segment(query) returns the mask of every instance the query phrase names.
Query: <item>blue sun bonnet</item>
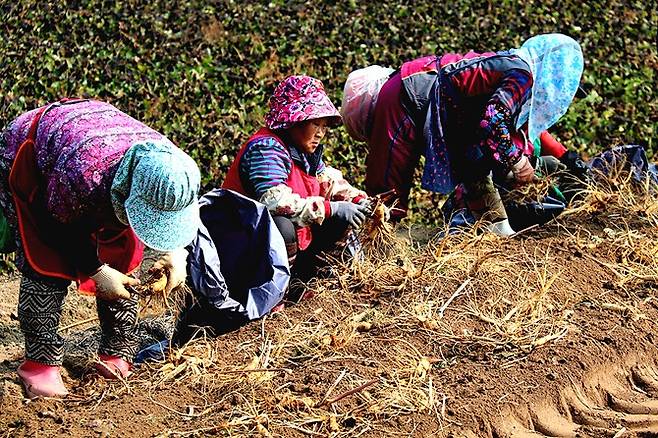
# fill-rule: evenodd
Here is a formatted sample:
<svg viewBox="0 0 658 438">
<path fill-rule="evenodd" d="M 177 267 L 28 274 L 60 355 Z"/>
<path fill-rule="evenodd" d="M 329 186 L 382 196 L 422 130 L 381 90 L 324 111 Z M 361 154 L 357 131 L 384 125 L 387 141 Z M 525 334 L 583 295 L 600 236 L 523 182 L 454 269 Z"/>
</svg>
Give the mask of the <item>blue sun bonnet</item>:
<svg viewBox="0 0 658 438">
<path fill-rule="evenodd" d="M 148 247 L 162 251 L 169 251 L 188 245 L 196 236 L 200 221 L 199 216 L 198 195 L 200 188 L 200 172 L 194 160 L 181 150 L 168 141 L 149 141 L 134 144 L 126 153 L 121 162 L 112 184 L 112 201 L 115 212 L 121 221 L 130 225 L 140 240 Z"/>
<path fill-rule="evenodd" d="M 573 39 L 565 35 L 556 33 L 535 36 L 527 40 L 519 49 L 513 50 L 513 53 L 521 58 L 530 66 L 533 77 L 533 84 L 530 98 L 523 106 L 517 119 L 516 127 L 518 130 L 527 120 L 528 126 L 529 141 L 533 142 L 540 134 L 558 121 L 567 111 L 578 89 L 584 66 L 583 54 L 579 44 Z"/>
</svg>

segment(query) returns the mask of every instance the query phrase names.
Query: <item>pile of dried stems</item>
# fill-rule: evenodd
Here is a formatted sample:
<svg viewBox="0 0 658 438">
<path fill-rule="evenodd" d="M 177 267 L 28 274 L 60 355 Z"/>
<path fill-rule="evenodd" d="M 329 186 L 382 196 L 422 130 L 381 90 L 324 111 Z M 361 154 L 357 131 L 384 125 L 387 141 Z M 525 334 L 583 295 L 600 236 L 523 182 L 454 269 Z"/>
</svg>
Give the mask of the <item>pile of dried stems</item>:
<svg viewBox="0 0 658 438">
<path fill-rule="evenodd" d="M 217 433 L 269 436 L 287 429 L 313 436 L 356 436 L 376 429 L 385 435 L 385 421 L 414 412 L 435 415 L 441 425 L 445 420 L 446 396 L 434 371 L 438 368 L 453 366 L 460 356 L 487 356 L 509 367 L 533 350 L 570 335 L 570 322 L 581 296 L 556 260 L 561 253 L 594 258 L 618 277 L 621 288 L 656 279 L 658 240 L 652 231 L 658 223 L 658 206 L 653 185 L 633 182 L 621 172 L 589 188 L 582 201 L 530 239 L 521 238 L 505 239 L 473 230 L 451 234 L 445 230 L 422 246 L 389 225 L 382 205 L 361 231 L 362 255 L 334 267 L 334 276 L 311 283 L 316 295 L 312 301 L 264 319 L 257 328 L 216 339 L 202 338 L 171 352 L 166 362 L 147 364 L 127 385 L 154 393 L 157 389 L 177 383 L 196 389 L 207 403 L 186 408 L 166 407 L 187 420 L 204 417 L 203 427 L 181 422 L 180 430 L 166 431 L 162 436 L 183 436 Z M 640 305 L 636 295 L 627 294 L 628 299 L 601 297 L 600 304 L 627 310 Z"/>
</svg>

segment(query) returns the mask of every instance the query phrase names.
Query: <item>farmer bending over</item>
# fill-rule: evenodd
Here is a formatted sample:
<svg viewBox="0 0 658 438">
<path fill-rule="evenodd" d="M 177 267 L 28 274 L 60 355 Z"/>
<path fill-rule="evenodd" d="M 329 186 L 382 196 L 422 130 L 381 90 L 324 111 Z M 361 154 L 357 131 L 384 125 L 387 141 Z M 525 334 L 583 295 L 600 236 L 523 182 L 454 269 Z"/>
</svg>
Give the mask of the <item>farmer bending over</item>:
<svg viewBox="0 0 658 438">
<path fill-rule="evenodd" d="M 265 126 L 252 135 L 242 147 L 231 166 L 223 186 L 259 201 L 266 205 L 285 241 L 293 277 L 305 280 L 311 277 L 317 265 L 317 255 L 335 245 L 346 233 L 348 226 L 357 227 L 362 223 L 368 210 L 366 195 L 346 182 L 339 171 L 325 165 L 322 158 L 324 148 L 320 143 L 329 128 L 341 124 L 340 115 L 328 97 L 321 82 L 309 76 L 290 76 L 278 85 L 269 101 L 269 111 L 265 118 Z"/>
<path fill-rule="evenodd" d="M 533 181 L 535 171 L 519 142 L 533 148 L 538 141 L 550 142 L 550 136 L 544 132 L 566 112 L 577 90 L 583 69 L 583 56 L 578 42 L 560 33 L 531 37 L 518 49 L 500 52 L 433 55 L 405 63 L 396 71 L 375 66 L 353 72 L 347 79 L 341 112 L 348 131 L 354 139 L 368 143 L 369 151 L 366 163 L 366 189 L 371 195 L 395 189 L 400 196 L 399 208 L 406 209 L 415 166 L 421 155 L 426 156 L 421 186 L 431 191 L 446 194 L 451 192 L 458 183 L 464 183 L 467 192 L 466 202 L 477 218 L 486 220 L 490 231 L 503 235 L 513 234 L 505 209 L 490 176 L 492 170 L 511 177 L 517 185 Z"/>
<path fill-rule="evenodd" d="M 199 169 L 191 158 L 175 146 L 164 136 L 106 103 L 87 100 L 64 100 L 26 113 L 11 122 L 0 138 L 0 204 L 15 236 L 18 267 L 22 274 L 20 287 L 18 316 L 25 339 L 25 362 L 17 369 L 29 396 L 61 397 L 68 393 L 60 374 L 64 342 L 58 331 L 63 302 L 71 281 L 78 282 L 80 290 L 95 294 L 102 335 L 99 350 L 98 371 L 105 377 L 128 376 L 138 344 L 136 330 L 138 297 L 127 290 L 140 282 L 126 275 L 140 265 L 144 245 L 167 253 L 153 267 L 166 269 L 168 276 L 167 292 L 181 284 L 186 278 L 186 251 L 182 248 L 195 238 L 199 221 L 197 199 L 200 181 Z"/>
</svg>

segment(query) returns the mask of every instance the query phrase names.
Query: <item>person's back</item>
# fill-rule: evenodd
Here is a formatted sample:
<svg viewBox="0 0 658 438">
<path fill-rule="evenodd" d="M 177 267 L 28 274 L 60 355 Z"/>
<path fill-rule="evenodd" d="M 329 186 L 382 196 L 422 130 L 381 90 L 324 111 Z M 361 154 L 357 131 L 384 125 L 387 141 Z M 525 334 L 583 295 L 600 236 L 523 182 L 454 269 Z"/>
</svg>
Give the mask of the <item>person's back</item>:
<svg viewBox="0 0 658 438">
<path fill-rule="evenodd" d="M 161 134 L 107 103 L 90 100 L 72 100 L 61 104 L 50 105 L 39 120 L 35 141 L 36 162 L 42 178 L 46 181 L 45 200 L 49 212 L 62 223 L 70 223 L 91 211 L 97 213 L 107 209 L 109 201 L 108 193 L 116 170 L 126 151 L 135 143 L 146 141 L 170 142 Z M 2 156 L 9 163 L 13 162 L 18 149 L 27 137 L 30 126 L 40 107 L 20 116 L 10 123 L 4 134 L 6 148 Z"/>
</svg>

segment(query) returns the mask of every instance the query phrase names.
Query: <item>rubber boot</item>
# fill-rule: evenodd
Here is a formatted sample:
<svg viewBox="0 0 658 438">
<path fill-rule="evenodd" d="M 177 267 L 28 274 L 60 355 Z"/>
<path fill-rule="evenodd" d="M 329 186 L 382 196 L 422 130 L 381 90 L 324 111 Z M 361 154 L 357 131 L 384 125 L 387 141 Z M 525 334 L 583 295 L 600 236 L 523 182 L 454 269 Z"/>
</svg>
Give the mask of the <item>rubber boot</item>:
<svg viewBox="0 0 658 438">
<path fill-rule="evenodd" d="M 505 219 L 494 223 L 493 222 L 484 227 L 489 231 L 495 234 L 500 236 L 507 237 L 516 233 L 511 227 L 508 219 Z"/>
<path fill-rule="evenodd" d="M 63 382 L 60 372 L 60 367 L 43 364 L 29 360 L 27 360 L 18 368 L 17 372 L 25 387 L 28 398 L 45 397 L 62 398 L 69 394 Z"/>
<path fill-rule="evenodd" d="M 285 309 L 285 304 L 283 301 L 273 307 L 270 312 L 270 314 L 272 314 L 284 311 Z"/>
<path fill-rule="evenodd" d="M 499 193 L 493 183 L 491 176 L 486 176 L 485 178 L 465 185 L 467 192 L 464 200 L 471 211 L 476 221 L 482 220 L 489 223 L 484 227 L 489 231 L 500 236 L 510 236 L 515 232 L 510 226 L 505 208 Z"/>
<path fill-rule="evenodd" d="M 99 356 L 99 362 L 94 365 L 99 374 L 105 378 L 111 380 L 121 378 L 127 378 L 131 374 L 132 364 L 117 356 L 101 354 Z"/>
</svg>

